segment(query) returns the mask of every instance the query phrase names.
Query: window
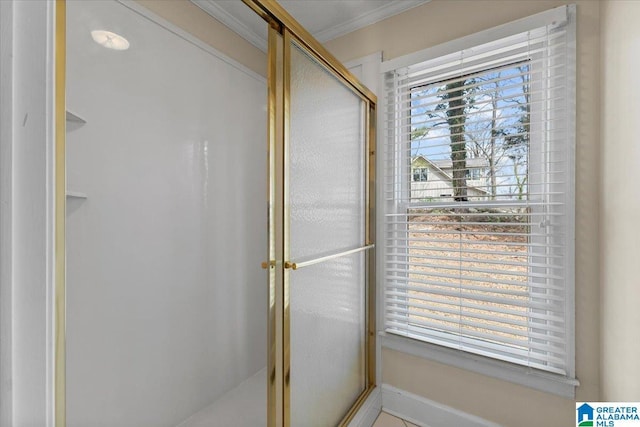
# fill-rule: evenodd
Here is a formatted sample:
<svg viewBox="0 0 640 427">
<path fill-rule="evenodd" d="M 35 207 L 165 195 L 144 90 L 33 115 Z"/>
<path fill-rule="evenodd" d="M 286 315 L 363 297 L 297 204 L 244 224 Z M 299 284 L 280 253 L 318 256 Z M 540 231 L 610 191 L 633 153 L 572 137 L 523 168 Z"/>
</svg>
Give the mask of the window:
<svg viewBox="0 0 640 427">
<path fill-rule="evenodd" d="M 483 43 L 439 56 L 428 54 L 426 60 L 389 68 L 385 74 L 387 144 L 384 181 L 384 317 L 385 332 L 516 364 L 573 379 L 573 247 L 574 69 L 575 65 L 573 9 L 565 7 L 553 10 L 553 18 L 541 24 L 540 16 L 510 25 L 511 33 Z M 411 178 L 409 165 L 418 157 L 435 166 L 430 178 L 429 198 L 414 189 L 410 181 L 417 181 L 415 168 Z"/>
<path fill-rule="evenodd" d="M 481 173 L 480 169 L 475 168 L 473 169 L 466 169 L 465 178 L 468 180 L 477 180 L 481 179 Z"/>
<path fill-rule="evenodd" d="M 413 181 L 418 182 L 427 182 L 428 180 L 428 168 L 414 168 L 413 171 Z"/>
</svg>

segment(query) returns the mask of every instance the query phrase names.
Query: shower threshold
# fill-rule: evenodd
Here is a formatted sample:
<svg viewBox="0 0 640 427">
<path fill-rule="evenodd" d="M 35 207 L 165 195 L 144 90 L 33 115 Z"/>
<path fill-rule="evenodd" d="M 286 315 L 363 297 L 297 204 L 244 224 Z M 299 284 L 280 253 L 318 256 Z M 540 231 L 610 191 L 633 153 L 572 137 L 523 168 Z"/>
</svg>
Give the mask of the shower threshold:
<svg viewBox="0 0 640 427">
<path fill-rule="evenodd" d="M 222 396 L 213 403 L 190 417 L 176 427 L 255 427 L 266 426 L 266 367 Z"/>
</svg>

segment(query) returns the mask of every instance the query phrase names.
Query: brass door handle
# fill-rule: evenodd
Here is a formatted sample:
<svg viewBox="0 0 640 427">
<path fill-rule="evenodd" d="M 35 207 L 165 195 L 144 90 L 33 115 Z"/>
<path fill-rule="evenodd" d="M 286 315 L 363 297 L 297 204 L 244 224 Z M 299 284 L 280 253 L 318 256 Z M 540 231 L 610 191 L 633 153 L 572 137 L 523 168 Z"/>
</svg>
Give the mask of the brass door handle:
<svg viewBox="0 0 640 427">
<path fill-rule="evenodd" d="M 266 261 L 261 263 L 262 270 L 263 269 L 274 268 L 278 263 L 278 261 L 277 261 L 271 260 L 273 261 L 266 262 Z M 294 271 L 297 267 L 298 266 L 294 263 L 293 263 L 286 261 L 283 265 L 285 269 L 294 269 Z"/>
</svg>

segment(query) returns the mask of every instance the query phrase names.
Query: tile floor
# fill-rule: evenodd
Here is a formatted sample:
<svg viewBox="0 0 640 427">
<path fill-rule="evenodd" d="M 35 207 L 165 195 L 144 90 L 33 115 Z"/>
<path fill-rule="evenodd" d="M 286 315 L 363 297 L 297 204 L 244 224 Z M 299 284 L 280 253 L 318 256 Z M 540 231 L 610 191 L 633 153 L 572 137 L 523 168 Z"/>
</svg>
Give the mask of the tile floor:
<svg viewBox="0 0 640 427">
<path fill-rule="evenodd" d="M 373 427 L 419 427 L 414 424 L 396 417 L 385 412 L 381 412 L 374 424 Z"/>
</svg>

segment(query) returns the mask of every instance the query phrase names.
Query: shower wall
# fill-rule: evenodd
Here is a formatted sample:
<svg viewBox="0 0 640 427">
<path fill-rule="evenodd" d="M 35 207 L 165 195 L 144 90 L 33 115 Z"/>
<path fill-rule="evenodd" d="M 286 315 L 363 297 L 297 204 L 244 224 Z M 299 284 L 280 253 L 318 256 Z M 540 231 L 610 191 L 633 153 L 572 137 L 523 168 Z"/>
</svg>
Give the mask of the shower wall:
<svg viewBox="0 0 640 427">
<path fill-rule="evenodd" d="M 87 122 L 68 121 L 67 148 L 67 386 L 68 427 L 119 426 L 152 427 L 175 426 L 266 366 L 266 335 L 267 278 L 259 263 L 265 260 L 267 244 L 266 199 L 266 85 L 263 78 L 215 54 L 206 45 L 191 42 L 124 5 L 112 1 L 67 2 L 67 109 Z M 109 50 L 92 41 L 91 30 L 108 30 L 126 37 L 130 43 L 128 51 Z"/>
</svg>

